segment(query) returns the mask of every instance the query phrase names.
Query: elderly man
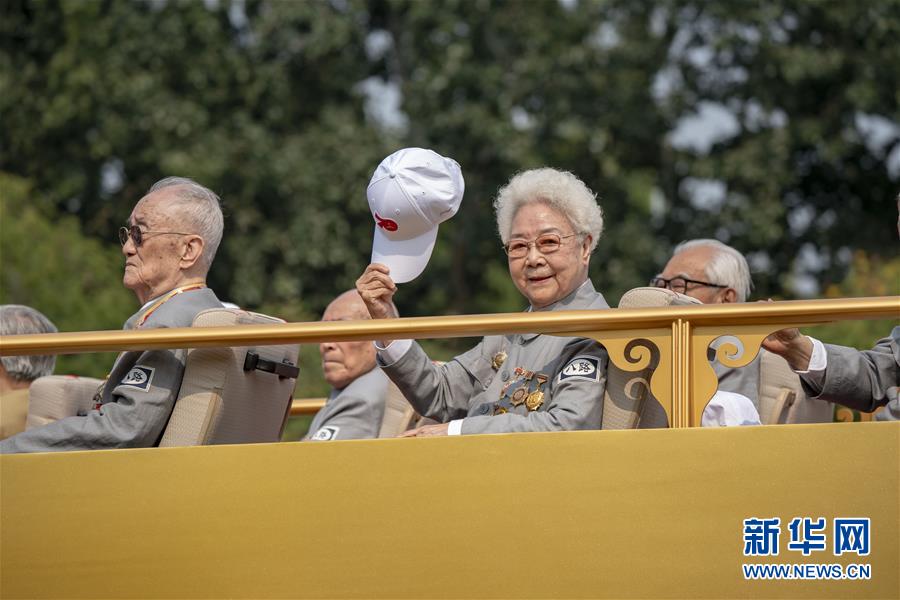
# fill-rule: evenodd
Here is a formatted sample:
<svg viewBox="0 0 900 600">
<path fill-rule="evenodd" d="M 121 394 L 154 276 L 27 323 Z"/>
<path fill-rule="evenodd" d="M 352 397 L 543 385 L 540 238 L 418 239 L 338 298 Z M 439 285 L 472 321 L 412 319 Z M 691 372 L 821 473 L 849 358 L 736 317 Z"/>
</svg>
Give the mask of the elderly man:
<svg viewBox="0 0 900 600">
<path fill-rule="evenodd" d="M 733 248 L 713 239 L 696 239 L 683 242 L 677 246 L 663 271 L 651 280 L 650 285 L 668 289 L 693 297 L 706 304 L 745 302 L 752 287 L 749 265 L 743 255 Z M 719 379 L 719 393 L 710 402 L 703 416 L 703 425 L 738 425 L 759 423 L 758 404 L 759 357 L 748 365 L 739 369 L 726 368 L 715 360 L 712 365 Z"/>
<path fill-rule="evenodd" d="M 119 230 L 125 262 L 124 285 L 135 293 L 142 306 L 125 324 L 125 329 L 190 326 L 198 312 L 222 306 L 212 291 L 205 286 L 206 277 L 222 237 L 223 219 L 217 194 L 187 178 L 169 177 L 156 183 L 133 209 L 127 226 Z M 7 453 L 119 448 L 149 447 L 157 444 L 171 414 L 183 378 L 186 350 L 124 351 L 115 362 L 105 384 L 98 392 L 95 405 L 86 415 L 66 418 L 42 427 L 30 430 L 0 442 L 0 452 Z"/>
<path fill-rule="evenodd" d="M 55 364 L 55 355 L 33 355 L 31 356 L 13 356 L 0 358 L 0 439 L 4 439 L 25 430 L 28 405 L 28 395 L 31 384 L 37 378 L 52 374 Z M 26 305 L 0 305 L 0 336 L 31 334 L 55 333 L 58 329 L 40 312 Z"/>
<path fill-rule="evenodd" d="M 349 342 L 328 342 L 320 344 L 323 374 L 332 389 L 325 406 L 315 416 L 305 439 L 315 441 L 378 438 L 384 412 L 389 380 L 376 365 L 375 349 L 370 341 L 354 341 Z M 350 290 L 337 297 L 326 309 L 322 321 L 356 320 L 369 318 L 368 310 L 356 290 Z"/>
</svg>

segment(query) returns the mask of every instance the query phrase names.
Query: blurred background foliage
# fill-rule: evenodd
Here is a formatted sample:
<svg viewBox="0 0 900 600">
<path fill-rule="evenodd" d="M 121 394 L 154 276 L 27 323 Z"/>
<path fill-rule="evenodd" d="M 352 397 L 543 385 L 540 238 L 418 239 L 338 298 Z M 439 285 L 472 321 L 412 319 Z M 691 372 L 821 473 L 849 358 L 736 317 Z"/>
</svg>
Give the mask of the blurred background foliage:
<svg viewBox="0 0 900 600">
<path fill-rule="evenodd" d="M 209 281 L 222 299 L 291 320 L 317 319 L 329 300 L 352 285 L 369 260 L 373 224 L 365 198 L 366 183 L 381 158 L 402 146 L 428 146 L 462 164 L 467 190 L 460 214 L 443 226 L 427 272 L 400 290 L 396 301 L 404 316 L 515 311 L 525 304 L 508 277 L 490 209 L 496 190 L 518 170 L 547 165 L 575 172 L 598 194 L 606 216 L 606 231 L 592 262 L 591 278 L 611 303 L 661 270 L 674 244 L 692 237 L 715 237 L 747 253 L 756 283 L 755 298 L 900 294 L 896 209 L 900 175 L 900 2 L 643 0 L 425 1 L 406 0 L 5 0 L 0 6 L 0 265 L 0 301 L 35 305 L 65 330 L 116 329 L 138 306 L 119 285 L 122 263 L 115 234 L 145 190 L 158 178 L 174 174 L 193 177 L 223 196 L 227 233 Z M 848 323 L 825 332 L 834 341 L 866 347 L 886 333 L 889 324 Z M 61 359 L 60 370 L 102 376 L 112 360 L 96 356 Z M 297 395 L 321 395 L 317 350 L 303 349 L 305 377 Z M 436 358 L 447 358 L 470 343 L 468 339 L 429 344 Z"/>
</svg>

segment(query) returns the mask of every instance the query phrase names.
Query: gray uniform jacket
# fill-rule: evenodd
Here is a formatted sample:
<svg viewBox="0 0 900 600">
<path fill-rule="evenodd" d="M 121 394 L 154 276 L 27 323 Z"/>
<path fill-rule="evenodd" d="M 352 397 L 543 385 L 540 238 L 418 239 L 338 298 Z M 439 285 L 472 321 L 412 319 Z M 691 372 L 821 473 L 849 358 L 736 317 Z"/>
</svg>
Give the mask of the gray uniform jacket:
<svg viewBox="0 0 900 600">
<path fill-rule="evenodd" d="M 394 364 L 381 365 L 386 373 L 420 414 L 441 422 L 463 418 L 462 434 L 600 429 L 608 359 L 606 350 L 595 340 L 534 334 L 485 337 L 475 348 L 442 365 L 433 365 L 417 342 Z M 608 305 L 601 294 L 595 291 L 589 280 L 574 292 L 545 310 L 606 309 Z"/>
<path fill-rule="evenodd" d="M 389 381 L 380 368 L 376 367 L 357 378 L 341 390 L 332 389 L 325 406 L 314 417 L 305 440 L 322 441 L 328 440 L 365 439 L 377 438 L 383 419 Z"/>
<path fill-rule="evenodd" d="M 29 430 L 0 442 L 0 453 L 37 452 L 114 448 L 151 447 L 157 445 L 170 416 L 179 392 L 184 372 L 186 349 L 167 350 L 127 351 L 119 355 L 102 390 L 99 404 L 86 415 L 69 417 L 41 427 Z M 154 310 L 140 328 L 190 327 L 196 315 L 203 310 L 223 307 L 214 294 L 208 287 L 177 294 Z M 133 329 L 143 313 L 143 308 L 125 323 L 124 329 Z"/>
<path fill-rule="evenodd" d="M 800 375 L 804 389 L 809 396 L 838 403 L 865 412 L 871 412 L 881 406 L 887 405 L 886 409 L 875 416 L 879 420 L 900 420 L 900 399 L 897 394 L 900 383 L 900 326 L 893 328 L 890 337 L 879 340 L 872 350 L 860 351 L 847 347 L 824 343 L 828 362 L 822 377 L 822 372 L 805 373 Z"/>
</svg>

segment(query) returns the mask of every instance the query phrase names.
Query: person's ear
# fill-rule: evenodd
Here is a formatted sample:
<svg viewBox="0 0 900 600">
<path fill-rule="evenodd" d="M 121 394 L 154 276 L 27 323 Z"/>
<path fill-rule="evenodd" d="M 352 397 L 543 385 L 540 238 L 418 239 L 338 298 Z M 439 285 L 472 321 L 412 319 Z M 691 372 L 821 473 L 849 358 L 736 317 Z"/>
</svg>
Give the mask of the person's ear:
<svg viewBox="0 0 900 600">
<path fill-rule="evenodd" d="M 721 298 L 722 303 L 737 303 L 737 294 L 735 289 L 728 287 L 730 288 L 726 288 L 722 291 Z"/>
<path fill-rule="evenodd" d="M 591 253 L 591 247 L 593 239 L 591 234 L 586 234 L 582 246 L 582 258 L 586 265 Z"/>
<path fill-rule="evenodd" d="M 202 255 L 204 247 L 204 242 L 202 237 L 195 235 L 188 237 L 183 246 L 181 260 L 181 265 L 184 270 L 196 265 Z"/>
</svg>

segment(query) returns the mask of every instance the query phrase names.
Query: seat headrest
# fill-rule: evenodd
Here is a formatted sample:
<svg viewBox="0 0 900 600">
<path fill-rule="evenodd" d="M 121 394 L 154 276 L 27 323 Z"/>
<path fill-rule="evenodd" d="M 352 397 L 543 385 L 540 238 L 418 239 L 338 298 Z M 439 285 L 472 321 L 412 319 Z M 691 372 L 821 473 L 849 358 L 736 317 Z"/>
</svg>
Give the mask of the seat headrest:
<svg viewBox="0 0 900 600">
<path fill-rule="evenodd" d="M 694 305 L 703 304 L 695 298 L 664 288 L 650 287 L 639 287 L 631 290 L 625 293 L 620 300 L 618 307 L 634 309 L 641 308 L 653 308 L 667 306 Z"/>
</svg>

